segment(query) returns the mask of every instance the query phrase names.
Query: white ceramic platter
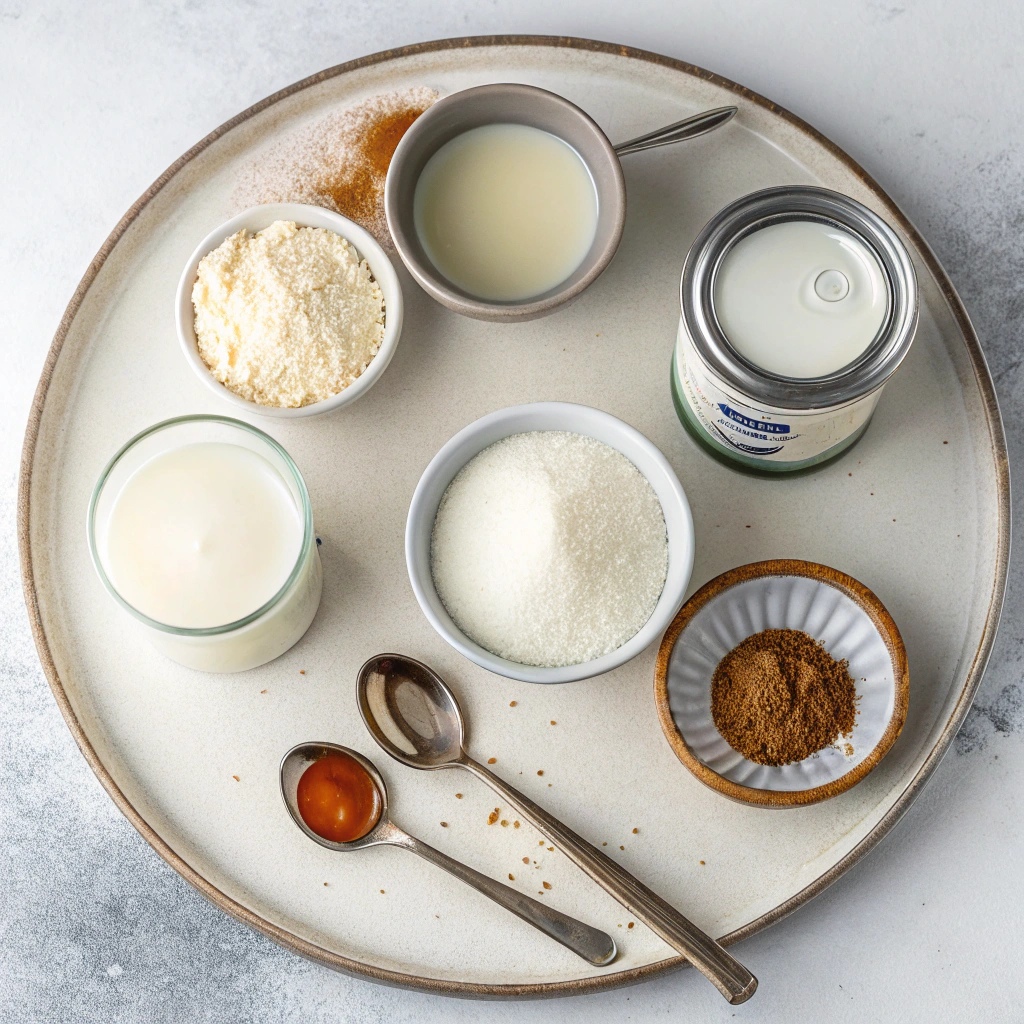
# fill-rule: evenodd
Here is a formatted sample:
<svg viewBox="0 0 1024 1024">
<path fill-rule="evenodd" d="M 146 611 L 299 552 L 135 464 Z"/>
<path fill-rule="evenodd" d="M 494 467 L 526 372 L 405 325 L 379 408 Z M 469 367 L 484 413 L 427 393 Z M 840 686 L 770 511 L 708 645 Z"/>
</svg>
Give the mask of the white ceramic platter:
<svg viewBox="0 0 1024 1024">
<path fill-rule="evenodd" d="M 492 38 L 427 44 L 334 68 L 266 100 L 215 132 L 168 170 L 126 216 L 93 262 L 61 323 L 41 381 L 27 432 L 19 510 L 25 589 L 42 662 L 70 729 L 113 799 L 161 856 L 222 908 L 305 956 L 389 982 L 469 995 L 559 994 L 634 981 L 680 964 L 679 958 L 558 853 L 549 853 L 530 828 L 486 824 L 495 797 L 467 776 L 406 770 L 375 749 L 355 710 L 354 675 L 367 656 L 393 649 L 427 662 L 449 680 L 469 714 L 471 751 L 613 856 L 712 934 L 739 938 L 773 922 L 824 888 L 879 839 L 918 792 L 966 713 L 992 644 L 1005 579 L 1009 524 L 1007 463 L 991 379 L 959 300 L 918 234 L 851 160 L 798 119 L 723 79 L 669 59 L 605 44 L 538 38 Z M 293 421 L 258 419 L 295 458 L 309 486 L 324 566 L 323 604 L 307 636 L 280 661 L 238 676 L 208 676 L 180 669 L 151 650 L 104 592 L 89 563 L 84 523 L 91 488 L 107 459 L 131 435 L 158 420 L 183 413 L 229 411 L 185 364 L 174 333 L 174 294 L 180 271 L 199 240 L 237 211 L 232 197 L 240 170 L 289 130 L 371 95 L 424 84 L 443 92 L 503 80 L 553 89 L 583 106 L 617 142 L 708 107 L 736 102 L 741 112 L 727 128 L 693 142 L 624 158 L 629 208 L 623 242 L 610 268 L 573 306 L 538 322 L 498 326 L 460 318 L 428 299 L 401 270 L 407 305 L 403 340 L 380 382 L 359 402 L 332 415 Z M 656 645 L 604 678 L 561 686 L 538 686 L 493 676 L 461 657 L 434 632 L 416 606 L 402 557 L 405 516 L 418 477 L 437 450 L 466 423 L 503 406 L 548 399 L 590 404 L 625 420 L 657 444 L 675 469 L 692 504 L 697 542 L 691 590 L 731 566 L 766 558 L 803 558 L 835 566 L 862 581 L 884 601 L 906 640 L 911 671 L 909 720 L 893 750 L 862 784 L 822 805 L 771 814 L 724 800 L 684 771 L 663 737 L 651 692 Z M 854 196 L 894 224 L 914 255 L 921 286 L 921 325 L 911 355 L 887 388 L 865 439 L 840 461 L 805 477 L 771 481 L 734 473 L 699 452 L 676 419 L 668 386 L 680 269 L 691 239 L 715 210 L 750 190 L 788 183 L 817 183 Z M 464 886 L 398 849 L 333 854 L 308 841 L 287 818 L 278 792 L 277 761 L 292 744 L 318 738 L 349 745 L 372 757 L 387 781 L 395 820 L 441 849 L 611 932 L 623 953 L 611 969 L 596 970 Z"/>
</svg>

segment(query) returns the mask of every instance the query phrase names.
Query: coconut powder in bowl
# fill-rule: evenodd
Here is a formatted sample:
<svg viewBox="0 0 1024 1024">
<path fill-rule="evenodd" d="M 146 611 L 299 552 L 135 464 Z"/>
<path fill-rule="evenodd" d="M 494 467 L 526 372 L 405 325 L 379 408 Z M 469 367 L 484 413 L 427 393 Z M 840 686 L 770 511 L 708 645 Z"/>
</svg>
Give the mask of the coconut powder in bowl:
<svg viewBox="0 0 1024 1024">
<path fill-rule="evenodd" d="M 254 235 L 244 229 L 230 236 L 200 261 L 192 291 L 198 352 L 216 379 L 241 398 L 265 406 L 293 409 L 326 400 L 351 385 L 366 369 L 379 350 L 385 331 L 385 304 L 383 294 L 368 265 L 347 239 L 325 228 L 299 226 L 293 221 L 277 221 Z"/>
</svg>

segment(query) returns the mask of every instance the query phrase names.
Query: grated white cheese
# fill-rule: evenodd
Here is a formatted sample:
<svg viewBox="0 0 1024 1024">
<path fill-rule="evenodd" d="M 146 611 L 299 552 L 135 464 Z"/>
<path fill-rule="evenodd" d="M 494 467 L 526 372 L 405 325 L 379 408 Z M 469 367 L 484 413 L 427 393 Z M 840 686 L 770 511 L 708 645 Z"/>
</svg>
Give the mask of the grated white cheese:
<svg viewBox="0 0 1024 1024">
<path fill-rule="evenodd" d="M 437 593 L 457 626 L 469 637 L 494 654 L 520 664 L 550 667 L 585 663 L 617 649 L 638 632 L 652 614 L 664 587 L 669 556 L 663 509 L 650 483 L 623 454 L 592 438 L 560 430 L 516 434 L 491 445 L 469 462 L 451 482 L 439 505 L 432 531 L 431 570 Z"/>
<path fill-rule="evenodd" d="M 230 237 L 200 261 L 192 295 L 199 352 L 216 379 L 244 399 L 266 406 L 300 407 L 327 399 L 352 384 L 363 373 L 379 349 L 384 333 L 384 297 L 367 264 L 347 240 L 328 229 L 301 227 L 290 221 L 278 221 L 255 235 L 243 230 Z"/>
</svg>

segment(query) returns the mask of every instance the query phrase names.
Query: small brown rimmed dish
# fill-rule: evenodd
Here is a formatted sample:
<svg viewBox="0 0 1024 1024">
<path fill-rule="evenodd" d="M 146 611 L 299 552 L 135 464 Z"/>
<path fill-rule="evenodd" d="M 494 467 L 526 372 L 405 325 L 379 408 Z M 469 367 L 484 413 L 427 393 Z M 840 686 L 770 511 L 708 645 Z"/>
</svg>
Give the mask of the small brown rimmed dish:
<svg viewBox="0 0 1024 1024">
<path fill-rule="evenodd" d="M 664 634 L 655 670 L 655 698 L 663 731 L 677 757 L 703 783 L 723 795 L 740 802 L 769 808 L 805 806 L 843 793 L 865 777 L 891 748 L 903 726 L 908 708 L 909 674 L 905 648 L 897 626 L 879 599 L 870 590 L 844 572 L 816 563 L 794 560 L 768 560 L 734 568 L 708 582 L 688 600 Z M 857 689 L 857 716 L 852 735 L 797 763 L 776 767 L 755 764 L 733 749 L 715 728 L 710 709 L 711 677 L 720 659 L 747 636 L 768 628 L 800 629 L 822 643 L 835 659 L 846 659 Z"/>
</svg>

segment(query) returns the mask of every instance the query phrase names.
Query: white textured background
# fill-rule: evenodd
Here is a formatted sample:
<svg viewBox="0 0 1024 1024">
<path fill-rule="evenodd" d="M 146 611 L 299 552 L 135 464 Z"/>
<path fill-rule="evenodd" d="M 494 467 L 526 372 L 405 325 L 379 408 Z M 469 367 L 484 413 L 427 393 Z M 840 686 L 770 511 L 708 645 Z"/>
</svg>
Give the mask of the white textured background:
<svg viewBox="0 0 1024 1024">
<path fill-rule="evenodd" d="M 859 160 L 916 222 L 951 275 L 978 329 L 999 389 L 1014 471 L 1024 470 L 1024 354 L 1020 334 L 1024 311 L 1024 8 L 1013 0 L 845 3 L 816 0 L 632 0 L 628 2 L 437 0 L 139 2 L 0 0 L 0 703 L 0 1017 L 6 1021 L 258 1021 L 435 1022 L 730 1021 L 1019 1021 L 1023 1019 L 1024 867 L 1020 781 L 1024 775 L 1024 593 L 1019 536 L 999 640 L 978 700 L 953 748 L 914 807 L 882 845 L 815 902 L 737 949 L 762 982 L 751 1003 L 731 1009 L 691 970 L 634 989 L 552 1002 L 482 1004 L 387 989 L 311 966 L 219 913 L 160 861 L 109 802 L 70 740 L 38 666 L 22 603 L 14 531 L 16 467 L 31 395 L 60 315 L 92 256 L 131 203 L 168 164 L 213 128 L 253 102 L 316 70 L 374 51 L 431 38 L 505 32 L 577 35 L 631 44 L 698 64 L 749 86 L 802 116 Z"/>
</svg>

